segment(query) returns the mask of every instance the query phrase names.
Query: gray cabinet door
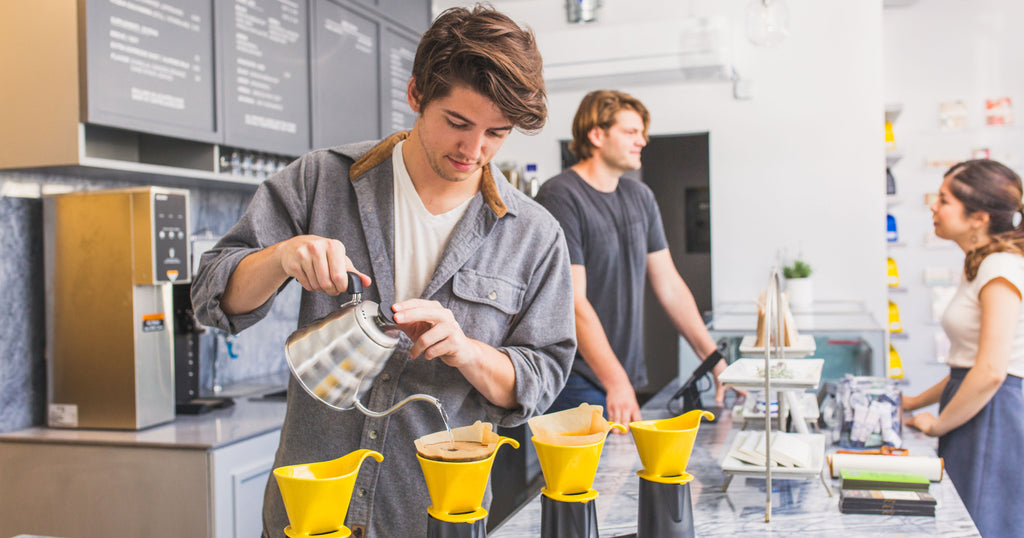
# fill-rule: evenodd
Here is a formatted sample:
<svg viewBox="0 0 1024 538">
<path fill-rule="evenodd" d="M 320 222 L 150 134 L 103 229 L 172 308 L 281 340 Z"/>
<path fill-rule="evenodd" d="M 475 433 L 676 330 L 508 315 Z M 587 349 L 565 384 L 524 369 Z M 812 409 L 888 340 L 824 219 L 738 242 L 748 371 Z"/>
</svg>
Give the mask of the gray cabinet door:
<svg viewBox="0 0 1024 538">
<path fill-rule="evenodd" d="M 310 148 L 309 50 L 307 3 L 289 0 L 218 0 L 217 4 L 216 21 L 221 87 L 224 115 L 224 141 L 227 145 L 287 155 L 300 155 Z"/>
<path fill-rule="evenodd" d="M 380 107 L 379 58 L 380 24 L 347 7 L 330 0 L 314 0 L 311 17 L 313 146 L 319 148 L 366 140 L 380 138 Z"/>
</svg>

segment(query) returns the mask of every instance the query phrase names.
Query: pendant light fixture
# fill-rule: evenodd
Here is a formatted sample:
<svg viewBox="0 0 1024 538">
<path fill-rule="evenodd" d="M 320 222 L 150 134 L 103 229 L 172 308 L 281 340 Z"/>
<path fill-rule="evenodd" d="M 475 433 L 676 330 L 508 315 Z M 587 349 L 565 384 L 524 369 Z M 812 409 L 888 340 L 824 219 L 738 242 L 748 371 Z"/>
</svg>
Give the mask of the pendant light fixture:
<svg viewBox="0 0 1024 538">
<path fill-rule="evenodd" d="M 748 4 L 746 10 L 746 33 L 749 40 L 756 46 L 773 47 L 782 43 L 789 34 L 790 19 L 788 6 L 784 0 L 751 0 Z"/>
<path fill-rule="evenodd" d="M 600 0 L 566 0 L 567 21 L 571 23 L 588 23 L 597 21 L 597 12 L 601 5 Z"/>
</svg>

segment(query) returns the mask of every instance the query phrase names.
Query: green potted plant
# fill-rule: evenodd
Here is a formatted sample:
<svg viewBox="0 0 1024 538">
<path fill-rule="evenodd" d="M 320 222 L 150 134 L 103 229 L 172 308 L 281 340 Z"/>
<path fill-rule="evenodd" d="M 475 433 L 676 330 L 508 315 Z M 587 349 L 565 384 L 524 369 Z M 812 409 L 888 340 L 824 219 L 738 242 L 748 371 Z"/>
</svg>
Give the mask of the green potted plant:
<svg viewBox="0 0 1024 538">
<path fill-rule="evenodd" d="M 808 311 L 812 310 L 814 292 L 813 281 L 811 278 L 812 272 L 810 265 L 801 259 L 797 258 L 789 264 L 783 267 L 783 274 L 786 279 L 786 289 L 788 297 L 790 309 L 793 311 Z"/>
</svg>

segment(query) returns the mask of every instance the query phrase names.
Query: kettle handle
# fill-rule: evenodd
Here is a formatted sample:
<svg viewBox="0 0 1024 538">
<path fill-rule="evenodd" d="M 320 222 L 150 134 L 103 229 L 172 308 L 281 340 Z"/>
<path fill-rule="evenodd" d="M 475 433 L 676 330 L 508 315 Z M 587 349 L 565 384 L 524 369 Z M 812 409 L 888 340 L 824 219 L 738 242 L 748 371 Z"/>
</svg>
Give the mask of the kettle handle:
<svg viewBox="0 0 1024 538">
<path fill-rule="evenodd" d="M 363 290 L 361 278 L 358 273 L 352 272 L 347 272 L 347 293 L 354 296 L 361 296 Z"/>
</svg>

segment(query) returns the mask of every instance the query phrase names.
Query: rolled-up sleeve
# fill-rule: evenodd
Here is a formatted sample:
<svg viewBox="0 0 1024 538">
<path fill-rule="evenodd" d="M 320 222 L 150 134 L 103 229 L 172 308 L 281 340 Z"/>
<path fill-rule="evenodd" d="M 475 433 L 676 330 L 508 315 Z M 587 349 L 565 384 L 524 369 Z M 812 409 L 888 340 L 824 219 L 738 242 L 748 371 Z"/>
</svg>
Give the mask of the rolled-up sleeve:
<svg viewBox="0 0 1024 538">
<path fill-rule="evenodd" d="M 228 282 L 237 266 L 246 256 L 284 240 L 305 233 L 308 209 L 306 204 L 307 178 L 315 174 L 313 161 L 303 157 L 266 180 L 260 185 L 242 218 L 218 242 L 215 246 L 201 257 L 199 270 L 193 280 L 191 295 L 195 315 L 201 323 L 235 334 L 251 326 L 266 316 L 271 309 L 276 293 L 253 311 L 231 316 L 223 311 L 221 301 Z"/>
<path fill-rule="evenodd" d="M 519 425 L 534 416 L 544 413 L 564 386 L 570 371 L 576 348 L 571 275 L 568 252 L 563 233 L 559 230 L 544 252 L 527 288 L 524 305 L 503 345 L 498 348 L 509 356 L 516 374 L 515 394 L 519 407 L 509 410 L 485 402 L 490 420 L 506 427 Z"/>
</svg>

